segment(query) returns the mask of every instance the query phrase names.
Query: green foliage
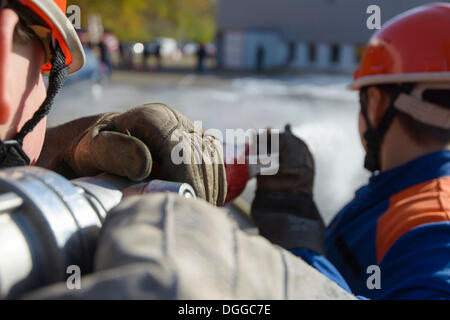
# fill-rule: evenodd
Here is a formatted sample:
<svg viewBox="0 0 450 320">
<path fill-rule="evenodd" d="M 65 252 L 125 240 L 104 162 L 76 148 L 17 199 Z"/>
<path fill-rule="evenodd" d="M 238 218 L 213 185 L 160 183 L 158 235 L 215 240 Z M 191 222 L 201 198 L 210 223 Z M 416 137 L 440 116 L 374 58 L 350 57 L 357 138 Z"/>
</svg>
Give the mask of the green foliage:
<svg viewBox="0 0 450 320">
<path fill-rule="evenodd" d="M 208 42 L 213 40 L 215 33 L 215 12 L 216 0 L 104 0 L 69 0 L 68 5 L 74 4 L 80 6 L 82 14 L 82 21 L 83 27 L 87 27 L 88 16 L 91 14 L 99 14 L 102 18 L 105 28 L 110 30 L 116 34 L 121 40 L 138 41 L 148 41 L 156 37 L 171 37 L 181 40 L 185 40 L 203 42 Z"/>
</svg>

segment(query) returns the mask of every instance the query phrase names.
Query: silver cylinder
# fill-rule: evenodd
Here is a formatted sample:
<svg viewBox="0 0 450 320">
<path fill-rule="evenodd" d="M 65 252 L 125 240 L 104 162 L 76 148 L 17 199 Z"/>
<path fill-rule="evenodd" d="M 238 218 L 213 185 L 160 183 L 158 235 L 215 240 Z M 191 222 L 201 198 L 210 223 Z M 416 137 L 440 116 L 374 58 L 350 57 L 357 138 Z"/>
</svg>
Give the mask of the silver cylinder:
<svg viewBox="0 0 450 320">
<path fill-rule="evenodd" d="M 0 298 L 16 298 L 28 291 L 56 282 L 65 281 L 67 268 L 72 265 L 78 266 L 84 274 L 91 272 L 93 258 L 100 229 L 108 211 L 121 202 L 123 198 L 132 195 L 160 192 L 175 192 L 188 198 L 195 198 L 195 192 L 188 184 L 168 182 L 155 180 L 138 183 L 104 174 L 97 177 L 80 179 L 69 181 L 57 174 L 41 168 L 33 167 L 20 167 L 0 171 Z"/>
</svg>

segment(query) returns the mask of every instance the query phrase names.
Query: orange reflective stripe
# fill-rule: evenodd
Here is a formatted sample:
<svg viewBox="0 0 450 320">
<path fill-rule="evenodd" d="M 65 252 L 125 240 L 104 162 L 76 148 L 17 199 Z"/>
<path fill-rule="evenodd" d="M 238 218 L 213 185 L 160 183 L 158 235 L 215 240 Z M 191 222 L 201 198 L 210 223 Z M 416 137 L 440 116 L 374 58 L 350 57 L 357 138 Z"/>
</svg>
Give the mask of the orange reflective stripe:
<svg viewBox="0 0 450 320">
<path fill-rule="evenodd" d="M 414 228 L 425 224 L 432 223 L 450 221 L 450 177 L 444 177 L 416 185 L 396 194 L 390 198 L 389 209 L 378 219 L 376 235 L 376 251 L 378 264 L 380 263 L 384 256 L 394 243 L 403 235 Z"/>
</svg>

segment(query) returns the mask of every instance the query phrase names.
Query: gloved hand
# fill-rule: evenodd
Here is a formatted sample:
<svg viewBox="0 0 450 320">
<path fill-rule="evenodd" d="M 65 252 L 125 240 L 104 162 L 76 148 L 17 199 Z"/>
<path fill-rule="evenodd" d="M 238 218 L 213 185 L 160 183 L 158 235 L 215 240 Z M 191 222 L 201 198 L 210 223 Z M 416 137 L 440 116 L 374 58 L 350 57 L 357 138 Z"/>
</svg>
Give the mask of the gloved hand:
<svg viewBox="0 0 450 320">
<path fill-rule="evenodd" d="M 104 172 L 126 177 L 132 180 L 139 181 L 148 177 L 157 163 L 159 171 L 156 178 L 172 181 L 188 183 L 193 187 L 199 197 L 215 205 L 223 205 L 226 195 L 227 188 L 222 145 L 215 137 L 205 134 L 205 130 L 196 130 L 192 122 L 178 112 L 162 104 L 150 104 L 138 107 L 123 113 L 111 113 L 79 120 L 53 129 L 45 143 L 44 154 L 37 164 L 68 176 L 68 168 L 72 171 L 72 177 L 92 176 Z M 56 158 L 47 155 L 52 152 L 59 154 Z M 54 144 L 65 147 L 56 150 Z"/>
<path fill-rule="evenodd" d="M 315 172 L 315 166 L 313 157 L 307 146 L 303 141 L 292 134 L 290 126 L 287 125 L 284 133 L 280 134 L 279 153 L 280 169 L 276 175 L 269 176 L 257 175 L 257 190 L 252 206 L 252 216 L 262 235 L 272 242 L 279 245 L 288 250 L 305 248 L 323 254 L 324 252 L 324 238 L 325 226 L 322 218 L 313 200 L 313 188 Z"/>
</svg>

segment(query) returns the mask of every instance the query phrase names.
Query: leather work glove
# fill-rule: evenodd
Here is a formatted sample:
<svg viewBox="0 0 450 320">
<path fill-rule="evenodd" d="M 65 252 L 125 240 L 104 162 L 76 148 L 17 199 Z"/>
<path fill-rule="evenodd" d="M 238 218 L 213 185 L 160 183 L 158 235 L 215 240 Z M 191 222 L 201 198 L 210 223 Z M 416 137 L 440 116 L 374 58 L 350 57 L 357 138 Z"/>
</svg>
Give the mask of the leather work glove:
<svg viewBox="0 0 450 320">
<path fill-rule="evenodd" d="M 220 206 L 224 203 L 227 188 L 222 143 L 213 136 L 206 134 L 204 130 L 196 129 L 191 121 L 178 112 L 163 104 L 149 104 L 134 108 L 124 113 L 112 113 L 76 120 L 72 122 L 49 130 L 44 146 L 43 153 L 37 164 L 60 173 L 69 178 L 91 176 L 104 172 L 126 177 L 134 181 L 141 181 L 151 175 L 155 178 L 178 182 L 188 183 L 194 188 L 198 197 L 206 200 L 212 204 Z M 62 145 L 66 146 L 59 150 Z"/>
<path fill-rule="evenodd" d="M 297 249 L 308 249 L 324 255 L 324 238 L 325 226 L 322 218 L 313 200 L 313 188 L 315 173 L 315 166 L 313 157 L 307 146 L 303 141 L 292 134 L 290 126 L 287 125 L 284 133 L 280 134 L 279 153 L 280 168 L 277 174 L 271 176 L 257 175 L 257 190 L 252 206 L 252 216 L 262 235 L 272 242 L 288 250 Z"/>
</svg>

